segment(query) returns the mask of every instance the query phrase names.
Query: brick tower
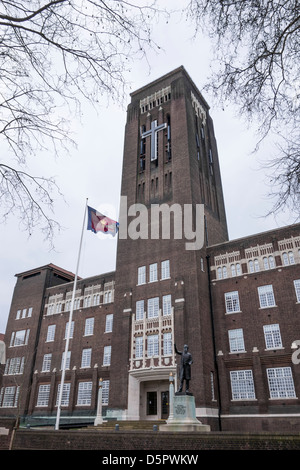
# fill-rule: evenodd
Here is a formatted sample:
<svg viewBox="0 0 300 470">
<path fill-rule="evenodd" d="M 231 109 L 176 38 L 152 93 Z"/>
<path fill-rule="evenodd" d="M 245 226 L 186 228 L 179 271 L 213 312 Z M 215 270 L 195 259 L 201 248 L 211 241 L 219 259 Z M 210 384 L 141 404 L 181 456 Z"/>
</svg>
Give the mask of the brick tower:
<svg viewBox="0 0 300 470">
<path fill-rule="evenodd" d="M 175 377 L 175 387 L 178 387 L 178 370 L 179 358 L 174 351 L 174 342 L 180 351 L 186 343 L 193 357 L 191 391 L 195 396 L 197 412 L 202 421 L 217 410 L 213 340 L 209 303 L 209 294 L 206 261 L 206 246 L 226 241 L 228 236 L 216 142 L 208 105 L 183 67 L 179 68 L 131 94 L 131 102 L 128 107 L 125 135 L 121 196 L 120 231 L 117 254 L 114 328 L 115 333 L 112 348 L 111 379 L 111 406 L 127 419 L 160 419 L 168 416 L 168 394 L 170 373 Z M 194 249 L 183 225 L 189 209 L 192 208 L 193 224 L 190 228 L 196 233 L 196 207 L 204 207 L 202 230 L 204 243 Z M 170 236 L 163 234 L 163 224 L 170 215 Z M 161 217 L 159 225 L 153 218 L 153 207 Z"/>
</svg>

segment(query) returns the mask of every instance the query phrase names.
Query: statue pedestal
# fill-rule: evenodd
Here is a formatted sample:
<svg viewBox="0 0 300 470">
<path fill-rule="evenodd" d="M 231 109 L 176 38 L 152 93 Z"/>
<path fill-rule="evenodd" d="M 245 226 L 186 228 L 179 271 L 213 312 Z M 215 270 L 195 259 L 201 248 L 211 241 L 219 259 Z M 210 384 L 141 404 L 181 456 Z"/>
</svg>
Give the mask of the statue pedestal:
<svg viewBox="0 0 300 470">
<path fill-rule="evenodd" d="M 196 417 L 195 404 L 195 400 L 193 394 L 186 394 L 181 392 L 177 392 L 172 398 L 174 399 L 170 401 L 170 414 L 166 424 L 158 426 L 160 431 L 179 432 L 210 432 L 210 425 L 203 425 Z"/>
</svg>

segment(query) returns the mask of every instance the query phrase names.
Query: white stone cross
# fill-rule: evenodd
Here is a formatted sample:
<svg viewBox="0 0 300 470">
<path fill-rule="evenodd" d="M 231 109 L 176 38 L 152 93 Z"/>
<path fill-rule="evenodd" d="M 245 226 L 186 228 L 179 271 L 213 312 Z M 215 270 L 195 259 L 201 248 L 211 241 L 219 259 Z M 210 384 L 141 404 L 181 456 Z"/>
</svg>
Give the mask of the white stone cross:
<svg viewBox="0 0 300 470">
<path fill-rule="evenodd" d="M 151 161 L 153 161 L 157 159 L 157 132 L 167 127 L 167 123 L 164 123 L 160 125 L 157 125 L 157 120 L 155 120 L 151 122 L 151 128 L 149 131 L 143 132 L 141 131 L 141 139 L 151 136 Z"/>
</svg>

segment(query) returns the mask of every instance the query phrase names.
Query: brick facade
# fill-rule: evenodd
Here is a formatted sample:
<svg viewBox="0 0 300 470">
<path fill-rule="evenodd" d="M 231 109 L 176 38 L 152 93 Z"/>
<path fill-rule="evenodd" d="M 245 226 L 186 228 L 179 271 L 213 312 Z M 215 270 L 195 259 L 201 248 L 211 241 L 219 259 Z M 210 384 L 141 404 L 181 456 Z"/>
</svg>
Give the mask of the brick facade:
<svg viewBox="0 0 300 470">
<path fill-rule="evenodd" d="M 208 105 L 184 69 L 180 68 L 133 93 L 128 108 L 125 136 L 121 197 L 126 210 L 121 212 L 116 267 L 116 271 L 78 281 L 73 316 L 74 328 L 70 342 L 70 357 L 66 372 L 62 422 L 82 423 L 93 422 L 96 414 L 99 379 L 103 384 L 103 415 L 108 419 L 130 420 L 163 419 L 168 416 L 169 377 L 172 373 L 178 388 L 178 358 L 174 350 L 174 342 L 180 351 L 187 342 L 193 357 L 191 389 L 195 397 L 197 417 L 214 430 L 299 430 L 300 365 L 292 361 L 292 354 L 297 352 L 300 296 L 300 264 L 300 224 L 228 242 L 228 237 L 217 148 Z M 54 423 L 56 406 L 74 276 L 52 264 L 18 275 L 5 337 L 7 360 L 1 385 L 0 416 L 20 416 L 24 421 Z M 204 207 L 203 247 L 187 250 L 186 226 L 181 218 L 183 237 L 177 236 L 178 224 L 174 225 L 176 205 L 183 209 L 193 207 L 193 224 L 190 228 L 195 234 L 197 228 L 196 207 Z M 152 211 L 154 206 L 170 210 L 171 230 L 170 240 L 157 233 Z M 149 222 L 146 232 L 141 232 L 145 219 Z"/>
</svg>

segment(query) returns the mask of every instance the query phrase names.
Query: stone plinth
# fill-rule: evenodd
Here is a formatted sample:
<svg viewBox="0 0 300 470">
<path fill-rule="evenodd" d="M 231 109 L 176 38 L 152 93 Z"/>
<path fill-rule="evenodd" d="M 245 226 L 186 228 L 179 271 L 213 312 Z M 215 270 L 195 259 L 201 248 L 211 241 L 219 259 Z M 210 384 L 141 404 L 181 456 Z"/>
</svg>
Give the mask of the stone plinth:
<svg viewBox="0 0 300 470">
<path fill-rule="evenodd" d="M 167 424 L 158 426 L 160 431 L 165 431 L 190 432 L 210 432 L 210 425 L 204 425 L 196 418 L 195 401 L 193 394 L 176 393 L 173 399 L 173 404 L 170 403 L 170 414 L 168 419 Z"/>
</svg>

